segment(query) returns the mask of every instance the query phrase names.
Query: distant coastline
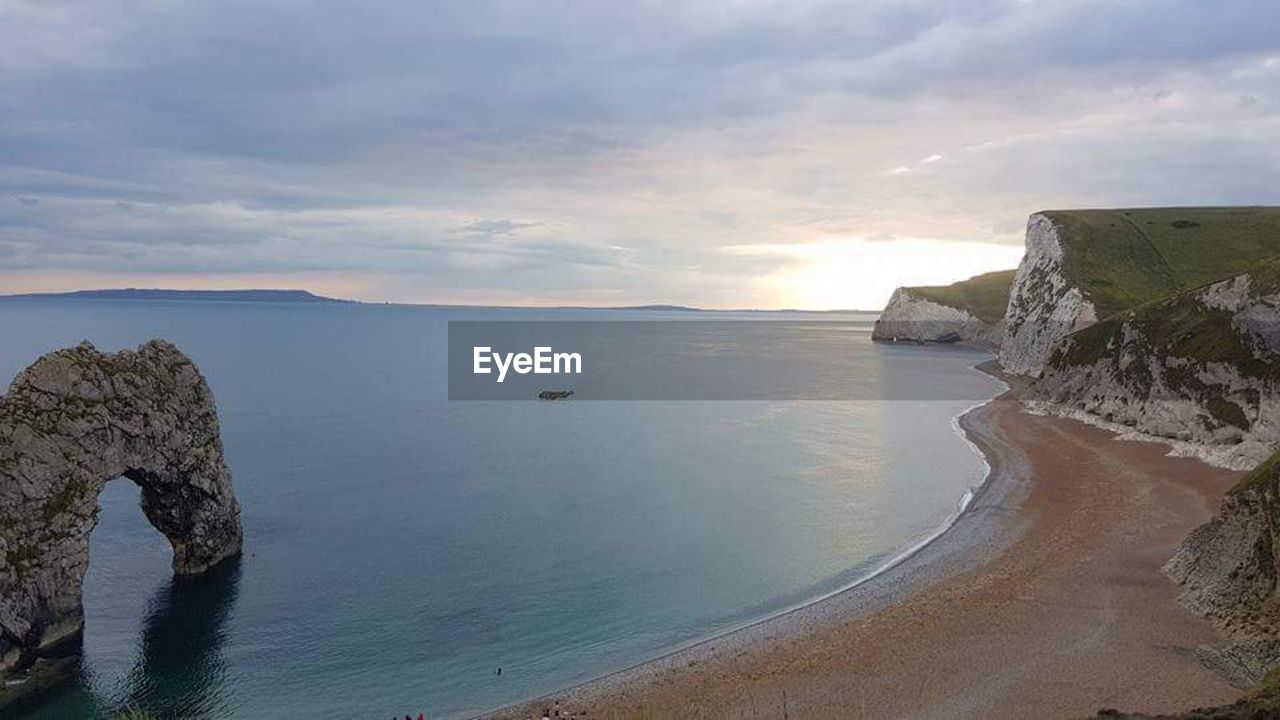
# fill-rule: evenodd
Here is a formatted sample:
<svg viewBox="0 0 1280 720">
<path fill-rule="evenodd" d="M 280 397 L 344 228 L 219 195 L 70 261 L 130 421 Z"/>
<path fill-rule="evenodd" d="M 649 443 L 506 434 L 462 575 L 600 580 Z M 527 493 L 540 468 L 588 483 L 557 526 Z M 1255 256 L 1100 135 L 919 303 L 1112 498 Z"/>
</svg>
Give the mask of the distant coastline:
<svg viewBox="0 0 1280 720">
<path fill-rule="evenodd" d="M 165 301 L 183 300 L 191 301 L 316 303 L 333 303 L 356 304 L 356 301 L 319 296 L 305 290 L 282 289 L 201 290 L 153 289 L 124 288 L 120 289 L 107 289 L 85 290 L 57 293 L 33 293 L 0 296 L 0 299 L 65 299 Z"/>
<path fill-rule="evenodd" d="M 695 313 L 791 313 L 824 314 L 857 313 L 880 314 L 880 310 L 840 309 L 812 310 L 785 308 L 760 309 L 756 308 L 704 308 L 672 304 L 657 304 L 605 306 L 570 305 L 540 306 L 434 303 L 371 302 L 323 296 L 301 289 L 239 289 L 223 290 L 140 288 L 120 288 L 0 295 L 0 300 L 29 299 L 128 300 L 156 301 L 267 302 L 290 303 L 327 303 L 377 305 L 397 305 L 449 309 L 581 310 L 682 312 Z"/>
</svg>

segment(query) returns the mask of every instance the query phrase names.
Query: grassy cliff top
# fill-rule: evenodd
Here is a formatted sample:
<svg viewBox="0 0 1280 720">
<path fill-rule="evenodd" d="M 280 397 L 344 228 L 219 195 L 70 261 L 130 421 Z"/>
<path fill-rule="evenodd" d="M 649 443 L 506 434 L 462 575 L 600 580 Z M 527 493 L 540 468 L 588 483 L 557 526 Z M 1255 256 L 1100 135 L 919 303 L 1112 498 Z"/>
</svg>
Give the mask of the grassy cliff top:
<svg viewBox="0 0 1280 720">
<path fill-rule="evenodd" d="M 1064 263 L 1066 271 L 1096 307 L 1100 318 L 1240 273 L 1264 259 L 1280 255 L 1280 207 L 1235 207 L 1231 208 L 1168 208 L 1044 211 L 1057 227 L 1064 246 Z"/>
<path fill-rule="evenodd" d="M 965 310 L 985 322 L 996 322 L 1004 317 L 1014 276 L 1016 270 L 1006 270 L 983 274 L 945 286 L 926 286 L 908 287 L 904 289 L 916 296 L 943 305 Z"/>
</svg>

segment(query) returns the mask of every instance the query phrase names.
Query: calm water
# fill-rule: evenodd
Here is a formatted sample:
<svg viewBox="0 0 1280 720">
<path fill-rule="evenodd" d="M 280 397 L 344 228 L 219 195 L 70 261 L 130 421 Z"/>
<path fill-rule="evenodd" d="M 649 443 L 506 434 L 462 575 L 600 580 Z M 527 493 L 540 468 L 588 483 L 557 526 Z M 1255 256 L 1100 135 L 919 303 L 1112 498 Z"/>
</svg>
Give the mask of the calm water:
<svg viewBox="0 0 1280 720">
<path fill-rule="evenodd" d="M 951 419 L 974 401 L 620 402 L 447 402 L 444 367 L 447 319 L 612 318 L 604 311 L 447 310 L 409 307 L 41 300 L 0 302 L 0 372 L 5 382 L 44 351 L 88 339 L 104 350 L 131 347 L 156 335 L 171 339 L 199 364 L 217 397 L 226 452 L 243 510 L 247 549 L 241 561 L 195 582 L 172 582 L 167 544 L 137 510 L 138 490 L 126 479 L 108 484 L 86 584 L 87 629 L 81 681 L 37 710 L 32 717 L 91 717 L 129 704 L 163 713 L 219 718 L 330 717 L 454 716 L 508 703 L 635 663 L 680 645 L 771 614 L 851 583 L 948 521 L 965 491 L 982 481 L 983 461 L 953 430 Z M 866 331 L 847 334 L 847 354 L 823 361 L 849 370 L 848 383 L 894 382 L 967 388 L 972 399 L 994 395 L 998 384 L 970 368 L 986 355 L 964 349 L 872 345 Z"/>
</svg>

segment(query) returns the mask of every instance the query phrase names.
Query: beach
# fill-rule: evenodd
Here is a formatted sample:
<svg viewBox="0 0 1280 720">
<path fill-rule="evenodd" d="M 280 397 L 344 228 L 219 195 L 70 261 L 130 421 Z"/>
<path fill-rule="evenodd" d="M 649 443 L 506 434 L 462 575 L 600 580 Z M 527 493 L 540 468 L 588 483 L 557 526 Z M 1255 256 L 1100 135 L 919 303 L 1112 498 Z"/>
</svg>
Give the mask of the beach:
<svg viewBox="0 0 1280 720">
<path fill-rule="evenodd" d="M 687 647 L 664 657 L 495 714 L 499 717 L 535 717 L 558 702 L 562 714 L 595 717 L 1055 718 L 1089 716 L 1104 708 L 1166 712 L 1229 702 L 1241 693 L 1195 661 L 1194 647 L 1218 640 L 1210 624 L 1176 604 L 1177 589 L 1159 569 L 1184 537 L 1212 514 L 1222 495 L 1240 475 L 1192 459 L 1168 457 L 1166 445 L 1116 439 L 1115 434 L 1074 420 L 1029 414 L 1018 401 L 1017 388 L 964 416 L 960 425 L 991 463 L 990 477 L 950 529 L 920 551 L 865 583 L 760 623 Z"/>
</svg>

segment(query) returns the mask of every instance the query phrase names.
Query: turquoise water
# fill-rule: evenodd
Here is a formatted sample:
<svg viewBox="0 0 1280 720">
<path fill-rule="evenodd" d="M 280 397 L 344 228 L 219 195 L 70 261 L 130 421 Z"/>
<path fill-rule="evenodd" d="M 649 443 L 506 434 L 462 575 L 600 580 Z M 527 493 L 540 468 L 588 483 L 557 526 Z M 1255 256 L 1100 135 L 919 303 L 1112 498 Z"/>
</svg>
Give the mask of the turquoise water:
<svg viewBox="0 0 1280 720">
<path fill-rule="evenodd" d="M 86 587 L 86 635 L 80 680 L 28 715 L 42 718 L 91 716 L 134 705 L 165 715 L 221 718 L 451 716 L 499 706 L 633 664 L 694 640 L 764 617 L 849 584 L 939 528 L 985 472 L 981 459 L 952 428 L 952 417 L 997 390 L 997 383 L 971 369 L 985 354 L 958 347 L 895 347 L 870 343 L 868 322 L 847 337 L 847 353 L 821 360 L 847 382 L 874 387 L 895 382 L 963 389 L 965 398 L 945 401 L 639 402 L 448 402 L 444 366 L 447 319 L 607 319 L 624 315 L 602 311 L 453 310 L 415 307 L 104 301 L 0 301 L 0 373 L 6 380 L 43 352 L 88 338 L 104 351 L 133 346 L 154 336 L 170 338 L 199 364 L 218 400 L 225 448 L 243 510 L 246 555 L 208 578 L 176 584 L 169 575 L 169 547 L 137 510 L 138 490 L 127 480 L 112 481 L 104 494 Z"/>
</svg>

